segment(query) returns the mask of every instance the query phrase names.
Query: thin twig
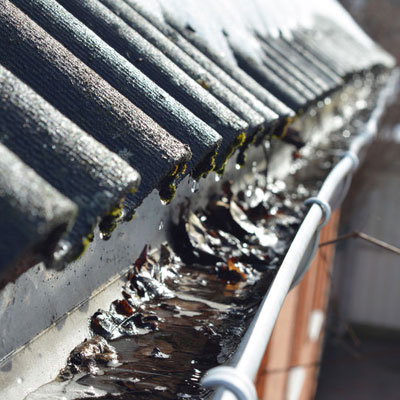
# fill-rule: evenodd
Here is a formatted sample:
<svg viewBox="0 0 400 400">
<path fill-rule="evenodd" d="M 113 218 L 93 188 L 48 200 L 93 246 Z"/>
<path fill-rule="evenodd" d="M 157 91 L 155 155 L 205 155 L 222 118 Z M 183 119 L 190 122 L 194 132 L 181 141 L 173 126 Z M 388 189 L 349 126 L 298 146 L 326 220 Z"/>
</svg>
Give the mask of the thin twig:
<svg viewBox="0 0 400 400">
<path fill-rule="evenodd" d="M 368 235 L 362 232 L 356 231 L 352 231 L 354 232 L 347 233 L 329 241 L 323 242 L 318 246 L 321 247 L 337 243 L 344 240 L 351 238 L 359 238 L 364 240 L 375 245 L 384 249 L 392 252 L 400 256 L 400 248 L 396 247 L 385 242 Z"/>
</svg>

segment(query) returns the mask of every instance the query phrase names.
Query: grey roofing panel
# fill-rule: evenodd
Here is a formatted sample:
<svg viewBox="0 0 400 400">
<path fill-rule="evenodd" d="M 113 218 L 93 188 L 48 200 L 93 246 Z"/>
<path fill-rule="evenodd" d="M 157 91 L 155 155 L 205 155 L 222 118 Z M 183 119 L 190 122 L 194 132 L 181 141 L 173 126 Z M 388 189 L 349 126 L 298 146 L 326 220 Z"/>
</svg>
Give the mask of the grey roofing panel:
<svg viewBox="0 0 400 400">
<path fill-rule="evenodd" d="M 240 67 L 252 76 L 263 86 L 269 91 L 292 108 L 297 109 L 304 108 L 310 102 L 315 101 L 316 95 L 298 79 L 280 68 L 275 61 L 264 54 L 255 33 L 250 27 L 246 30 L 245 19 L 241 19 L 246 12 L 252 6 L 242 7 L 243 4 L 235 1 L 227 1 L 215 2 L 208 0 L 207 7 L 214 7 L 219 4 L 221 8 L 215 8 L 214 11 L 219 13 L 218 17 L 221 22 L 221 29 L 231 49 L 236 60 Z M 243 47 L 243 41 L 246 41 L 247 45 Z M 302 98 L 306 99 L 306 103 L 302 103 Z M 235 25 L 239 26 L 235 30 Z M 239 34 L 235 33 L 239 30 Z"/>
<path fill-rule="evenodd" d="M 61 193 L 78 205 L 79 211 L 77 219 L 69 238 L 76 244 L 91 232 L 100 218 L 117 206 L 125 196 L 138 188 L 140 179 L 138 173 L 123 160 L 83 131 L 7 70 L 0 66 L 0 141 L 21 158 L 44 179 Z"/>
<path fill-rule="evenodd" d="M 321 95 L 325 92 L 313 82 L 307 82 L 304 77 L 296 70 L 288 66 L 287 63 L 281 63 L 274 57 L 262 46 L 264 53 L 261 57 L 260 60 L 268 69 L 272 71 L 279 77 L 287 84 L 291 85 L 297 92 L 301 94 L 309 100 L 307 101 L 314 101 L 316 97 L 323 96 Z"/>
<path fill-rule="evenodd" d="M 396 58 L 386 51 L 386 50 L 376 43 L 374 43 L 374 47 L 373 51 L 374 57 L 375 58 L 374 62 L 376 66 L 382 67 L 385 69 L 392 69 L 396 67 L 397 63 Z"/>
<path fill-rule="evenodd" d="M 166 37 L 149 22 L 122 0 L 99 0 L 149 42 L 157 48 L 173 62 L 193 79 L 208 91 L 222 103 L 233 111 L 237 115 L 248 123 L 250 128 L 250 132 L 257 130 L 272 121 L 266 121 L 264 117 L 251 107 L 238 96 L 224 85 L 216 78 Z"/>
<path fill-rule="evenodd" d="M 322 48 L 315 39 L 315 32 L 308 30 L 297 30 L 293 35 L 296 41 L 298 41 L 307 48 L 311 49 L 314 55 L 325 62 L 327 65 L 331 65 L 334 70 L 341 76 L 345 78 L 353 74 L 357 71 L 361 70 L 361 68 L 356 68 L 349 60 L 349 58 L 344 55 L 341 50 L 337 51 L 335 44 L 332 49 L 332 44 L 328 42 L 324 43 L 324 47 Z"/>
<path fill-rule="evenodd" d="M 348 56 L 347 59 L 350 64 L 357 69 L 362 68 L 366 70 L 377 66 L 381 66 L 391 68 L 395 66 L 395 59 L 378 46 L 372 44 L 369 46 L 356 40 L 350 33 L 344 30 L 333 20 L 326 18 L 321 18 L 316 20 L 315 28 L 319 33 L 318 35 L 314 35 L 314 39 L 320 44 L 326 42 L 330 44 L 337 52 Z M 332 53 L 332 55 L 336 57 L 338 53 Z M 329 50 L 330 46 L 328 45 L 327 49 Z"/>
<path fill-rule="evenodd" d="M 222 165 L 237 137 L 248 129 L 248 124 L 241 119 L 185 73 L 161 52 L 131 28 L 126 23 L 98 1 L 94 0 L 57 0 L 62 5 L 95 32 L 110 45 L 123 55 L 151 79 L 218 132 L 223 137 L 217 160 L 218 165 Z"/>
<path fill-rule="evenodd" d="M 197 49 L 192 43 L 187 40 L 176 30 L 154 15 L 149 13 L 138 3 L 134 0 L 123 0 L 127 4 L 146 20 L 157 30 L 194 60 L 206 70 L 208 71 L 234 93 L 235 93 L 255 110 L 265 117 L 267 122 L 275 120 L 279 115 L 270 108 L 265 105 L 245 88 L 236 81 L 202 52 Z M 143 24 L 140 33 L 146 37 L 150 42 L 150 33 L 154 32 L 154 28 L 147 35 L 146 31 L 151 28 Z"/>
<path fill-rule="evenodd" d="M 311 94 L 308 92 L 300 92 L 301 88 L 293 86 L 293 81 L 289 83 L 271 69 L 264 65 L 256 59 L 247 57 L 240 49 L 236 48 L 234 52 L 237 61 L 240 68 L 250 75 L 266 89 L 289 107 L 297 112 L 298 111 L 306 108 L 307 105 L 313 100 Z"/>
<path fill-rule="evenodd" d="M 184 26 L 180 25 L 178 21 L 170 19 L 167 22 L 190 42 L 229 75 L 266 105 L 281 116 L 293 116 L 294 114 L 293 109 L 291 108 L 271 93 L 256 80 L 240 68 L 225 62 L 224 58 L 209 48 L 201 37 L 191 30 Z"/>
<path fill-rule="evenodd" d="M 51 185 L 76 203 L 79 208 L 78 218 L 67 239 L 79 242 L 107 212 L 125 197 L 130 215 L 151 190 L 158 188 L 165 199 L 174 192 L 174 182 L 181 180 L 185 163 L 189 162 L 187 171 L 196 176 L 212 168 L 215 151 L 223 137 L 217 165 L 221 167 L 243 131 L 248 135 L 237 160 L 241 160 L 252 135 L 264 124 L 266 133 L 284 128 L 297 111 L 342 85 L 345 79 L 368 70 L 379 72 L 379 67 L 390 68 L 394 66 L 393 58 L 380 48 L 349 34 L 346 29 L 325 17 L 316 18 L 312 28 L 296 28 L 292 37 L 267 37 L 274 30 L 264 29 L 263 24 L 272 22 L 267 15 L 270 9 L 255 2 L 231 1 L 192 3 L 192 15 L 185 20 L 185 12 L 175 9 L 179 1 L 163 2 L 163 20 L 150 13 L 146 3 L 134 0 L 2 0 L 0 11 L 0 61 L 19 78 L 0 68 L 2 96 L 0 100 L 0 140 Z M 138 175 L 128 164 L 135 167 L 142 174 L 143 182 L 135 196 L 128 193 L 138 183 Z M 283 25 L 282 33 L 292 29 L 279 18 Z M 222 45 L 213 47 L 215 36 Z M 213 10 L 224 11 L 214 18 Z M 209 13 L 201 13 L 205 6 Z"/>
<path fill-rule="evenodd" d="M 309 53 L 311 57 L 312 57 L 319 61 L 323 65 L 335 74 L 336 74 L 346 81 L 347 77 L 347 72 L 345 68 L 335 59 L 328 55 L 316 46 L 312 39 L 299 30 L 292 33 L 292 40 L 290 41 L 291 45 L 295 47 L 301 52 L 304 48 L 305 53 Z"/>
<path fill-rule="evenodd" d="M 346 68 L 348 73 L 354 73 L 371 67 L 373 65 L 369 63 L 370 58 L 370 51 L 367 51 L 361 43 L 348 34 L 347 34 L 329 19 L 322 17 L 315 20 L 313 30 L 304 32 L 309 36 L 312 36 L 312 39 L 320 49 L 328 54 L 333 58 L 336 59 Z"/>
<path fill-rule="evenodd" d="M 278 52 L 284 57 L 288 57 L 291 63 L 303 65 L 311 79 L 316 74 L 332 88 L 341 86 L 345 83 L 342 78 L 331 70 L 324 64 L 316 58 L 305 49 L 298 46 L 292 41 L 286 40 L 282 37 L 266 40 L 265 41 L 266 45 Z"/>
<path fill-rule="evenodd" d="M 28 84 L 55 107 L 111 150 L 123 156 L 141 175 L 142 182 L 136 196 L 142 199 L 154 188 L 165 189 L 170 186 L 171 176 L 176 170 L 177 166 L 181 168 L 190 159 L 190 151 L 187 146 L 178 141 L 164 130 L 64 47 L 18 9 L 8 1 L 3 1 L 4 6 L 0 8 L 0 33 L 2 37 L 0 44 L 0 62 Z"/>
<path fill-rule="evenodd" d="M 294 57 L 293 52 L 287 51 L 285 55 L 282 54 L 273 47 L 269 45 L 269 41 L 264 41 L 261 46 L 266 55 L 269 59 L 274 60 L 279 67 L 290 73 L 300 81 L 314 93 L 318 96 L 324 93 L 332 90 L 338 86 L 334 84 L 324 76 L 321 76 L 321 72 L 312 68 L 312 67 L 304 58 Z"/>
<path fill-rule="evenodd" d="M 190 146 L 193 158 L 189 161 L 187 172 L 191 172 L 192 168 L 196 166 L 212 153 L 216 151 L 221 141 L 220 135 L 157 85 L 127 60 L 54 0 L 13 0 L 11 1 L 75 55 L 155 121 L 180 141 Z M 204 169 L 209 170 L 212 165 L 206 165 Z"/>
<path fill-rule="evenodd" d="M 29 253 L 38 253 L 45 257 L 49 256 L 62 233 L 72 226 L 77 210 L 77 206 L 52 187 L 33 170 L 25 164 L 0 142 L 0 232 L 2 233 L 0 243 L 0 289 L 9 279 L 13 280 L 17 277 L 15 271 L 10 273 L 9 268 L 17 261 L 21 261 L 22 257 L 32 255 Z"/>
</svg>

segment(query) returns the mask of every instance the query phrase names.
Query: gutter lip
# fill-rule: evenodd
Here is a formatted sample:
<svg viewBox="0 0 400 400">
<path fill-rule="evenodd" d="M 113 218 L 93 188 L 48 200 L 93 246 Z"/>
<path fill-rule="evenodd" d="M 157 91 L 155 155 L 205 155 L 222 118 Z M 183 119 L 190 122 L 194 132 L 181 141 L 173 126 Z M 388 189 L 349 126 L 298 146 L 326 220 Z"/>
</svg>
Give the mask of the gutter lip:
<svg viewBox="0 0 400 400">
<path fill-rule="evenodd" d="M 324 214 L 322 205 L 313 202 L 289 248 L 276 276 L 259 307 L 259 308 L 229 364 L 210 369 L 200 381 L 205 387 L 217 389 L 212 400 L 258 400 L 256 395 L 243 397 L 243 381 L 251 381 L 255 389 L 251 392 L 256 394 L 254 381 L 266 349 L 281 308 L 286 297 L 292 286 L 300 280 L 307 270 L 315 254 L 319 240 L 320 221 Z M 352 175 L 358 167 L 358 155 L 376 136 L 379 122 L 386 105 L 390 102 L 400 81 L 400 68 L 396 68 L 391 73 L 385 85 L 380 92 L 374 109 L 368 121 L 351 143 L 348 151 L 343 154 L 343 158 L 339 161 L 326 178 L 316 198 L 322 203 L 329 205 L 335 210 L 343 201 L 351 182 Z M 232 375 L 228 378 L 227 369 Z M 219 373 L 224 368 L 224 374 Z"/>
</svg>

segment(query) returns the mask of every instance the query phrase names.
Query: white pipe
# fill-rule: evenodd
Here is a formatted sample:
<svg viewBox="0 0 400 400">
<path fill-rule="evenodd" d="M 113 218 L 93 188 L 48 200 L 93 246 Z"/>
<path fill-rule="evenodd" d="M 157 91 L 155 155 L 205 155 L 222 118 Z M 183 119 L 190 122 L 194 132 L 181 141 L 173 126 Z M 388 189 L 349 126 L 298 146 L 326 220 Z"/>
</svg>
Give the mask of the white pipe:
<svg viewBox="0 0 400 400">
<path fill-rule="evenodd" d="M 236 396 L 231 383 L 237 380 L 239 386 L 246 387 L 249 379 L 254 380 L 260 365 L 281 308 L 300 264 L 319 226 L 323 213 L 320 206 L 314 203 L 311 207 L 297 233 L 270 288 L 264 298 L 255 316 L 230 363 L 230 367 L 223 367 L 225 372 L 230 369 L 235 379 L 229 379 L 229 384 L 218 372 L 219 366 L 211 370 L 202 378 L 203 385 L 207 387 L 219 387 L 213 400 L 235 400 L 244 398 L 239 389 Z M 380 94 L 375 108 L 363 132 L 355 138 L 351 145 L 350 150 L 333 169 L 326 179 L 318 195 L 318 199 L 328 203 L 334 198 L 338 188 L 349 175 L 353 173 L 357 166 L 356 157 L 362 148 L 371 141 L 376 133 L 378 122 L 383 112 L 385 105 L 396 86 L 400 72 L 396 69 Z M 250 397 L 245 400 L 256 400 L 255 396 Z"/>
<path fill-rule="evenodd" d="M 262 350 L 266 347 L 282 305 L 297 270 L 298 264 L 306 250 L 320 222 L 322 215 L 321 207 L 313 205 L 307 215 L 299 229 L 279 270 L 279 272 L 270 288 L 244 337 L 240 345 L 251 357 L 244 356 L 245 353 L 237 352 L 231 361 L 233 365 L 251 378 L 255 377 L 264 354 Z"/>
</svg>

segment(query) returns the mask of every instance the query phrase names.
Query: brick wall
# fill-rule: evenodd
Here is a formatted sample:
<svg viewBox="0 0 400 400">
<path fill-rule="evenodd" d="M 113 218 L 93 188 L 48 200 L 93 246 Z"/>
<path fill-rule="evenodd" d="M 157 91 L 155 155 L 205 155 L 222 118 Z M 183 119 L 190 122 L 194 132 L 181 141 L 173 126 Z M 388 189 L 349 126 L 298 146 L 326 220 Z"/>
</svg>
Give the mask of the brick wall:
<svg viewBox="0 0 400 400">
<path fill-rule="evenodd" d="M 327 246 L 319 249 L 309 270 L 300 283 L 290 292 L 285 301 L 272 335 L 269 345 L 258 374 L 257 383 L 259 398 L 263 400 L 304 400 L 313 398 L 316 388 L 316 378 L 319 367 L 327 304 L 329 295 L 330 281 L 334 255 L 334 246 Z M 339 212 L 335 211 L 332 216 L 330 221 L 321 233 L 321 243 L 337 236 Z"/>
</svg>

